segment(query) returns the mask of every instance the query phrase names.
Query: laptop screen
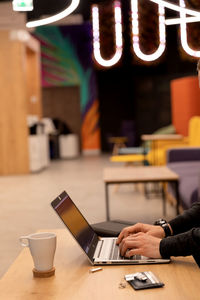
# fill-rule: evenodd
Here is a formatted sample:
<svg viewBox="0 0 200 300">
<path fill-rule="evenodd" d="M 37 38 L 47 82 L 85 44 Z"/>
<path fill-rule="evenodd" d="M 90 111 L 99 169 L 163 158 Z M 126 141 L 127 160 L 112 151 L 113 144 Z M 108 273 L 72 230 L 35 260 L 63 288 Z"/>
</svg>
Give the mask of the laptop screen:
<svg viewBox="0 0 200 300">
<path fill-rule="evenodd" d="M 86 254 L 88 255 L 91 260 L 93 260 L 93 255 L 98 241 L 98 237 L 97 235 L 92 228 L 88 223 L 79 210 L 73 202 L 67 193 L 65 191 L 57 197 L 51 204 L 54 209 L 59 216 L 77 241 Z"/>
</svg>

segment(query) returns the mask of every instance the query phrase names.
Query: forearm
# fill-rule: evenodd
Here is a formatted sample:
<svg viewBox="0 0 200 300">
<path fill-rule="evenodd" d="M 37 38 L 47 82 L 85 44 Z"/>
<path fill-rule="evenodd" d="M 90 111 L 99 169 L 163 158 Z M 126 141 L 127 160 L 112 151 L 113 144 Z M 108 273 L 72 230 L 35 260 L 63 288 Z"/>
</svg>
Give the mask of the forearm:
<svg viewBox="0 0 200 300">
<path fill-rule="evenodd" d="M 193 228 L 196 227 L 200 227 L 200 202 L 196 203 L 189 209 L 185 211 L 184 212 L 184 213 L 178 216 L 169 222 L 170 225 L 172 229 L 174 235 L 188 231 Z"/>
<path fill-rule="evenodd" d="M 163 258 L 167 258 L 171 256 L 183 256 L 194 255 L 198 254 L 200 257 L 200 228 L 194 228 L 184 233 L 178 234 L 177 235 L 162 239 L 160 243 L 160 253 Z"/>
</svg>

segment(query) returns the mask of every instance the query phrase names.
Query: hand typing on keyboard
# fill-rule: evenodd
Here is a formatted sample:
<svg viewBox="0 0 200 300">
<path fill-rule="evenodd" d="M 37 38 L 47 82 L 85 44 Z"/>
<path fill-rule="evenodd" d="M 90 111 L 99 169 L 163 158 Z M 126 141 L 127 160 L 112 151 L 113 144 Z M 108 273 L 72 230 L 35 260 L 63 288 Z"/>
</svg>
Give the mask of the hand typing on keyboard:
<svg viewBox="0 0 200 300">
<path fill-rule="evenodd" d="M 120 250 L 120 254 L 121 256 L 130 257 L 134 255 L 140 255 L 153 258 L 161 258 L 160 252 L 159 249 L 161 239 L 142 232 L 138 232 L 140 233 L 133 234 L 126 237 L 122 239 L 119 245 Z"/>
<path fill-rule="evenodd" d="M 117 240 L 117 244 L 120 244 L 122 240 L 130 235 L 135 234 L 141 232 L 146 233 L 150 235 L 161 239 L 165 237 L 165 233 L 161 226 L 158 226 L 141 223 L 138 223 L 132 226 L 129 226 L 124 228 L 119 235 Z"/>
<path fill-rule="evenodd" d="M 116 243 L 119 245 L 120 249 L 120 254 L 123 256 L 129 257 L 135 255 L 141 255 L 153 258 L 159 258 L 161 257 L 159 249 L 160 247 L 160 242 L 162 238 L 164 238 L 165 234 L 164 231 L 161 226 L 150 225 L 148 224 L 138 223 L 134 225 L 124 228 L 119 235 L 119 236 Z"/>
</svg>

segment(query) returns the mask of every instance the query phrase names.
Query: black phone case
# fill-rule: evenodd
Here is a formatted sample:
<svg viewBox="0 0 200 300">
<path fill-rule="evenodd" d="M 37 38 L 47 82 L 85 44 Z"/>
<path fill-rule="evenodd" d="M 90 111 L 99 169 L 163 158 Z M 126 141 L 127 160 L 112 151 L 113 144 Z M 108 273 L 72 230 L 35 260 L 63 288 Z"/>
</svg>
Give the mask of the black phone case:
<svg viewBox="0 0 200 300">
<path fill-rule="evenodd" d="M 131 286 L 136 290 L 146 289 L 153 288 L 163 287 L 164 285 L 165 284 L 161 282 L 157 283 L 153 283 L 148 279 L 144 282 L 141 281 L 137 279 L 132 280 L 128 281 Z"/>
</svg>

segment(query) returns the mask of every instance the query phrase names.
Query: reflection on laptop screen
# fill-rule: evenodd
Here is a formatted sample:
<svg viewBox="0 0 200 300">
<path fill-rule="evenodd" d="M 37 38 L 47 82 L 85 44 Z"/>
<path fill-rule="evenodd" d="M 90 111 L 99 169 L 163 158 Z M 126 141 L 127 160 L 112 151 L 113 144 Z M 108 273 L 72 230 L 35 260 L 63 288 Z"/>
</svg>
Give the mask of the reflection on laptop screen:
<svg viewBox="0 0 200 300">
<path fill-rule="evenodd" d="M 88 254 L 90 248 L 93 240 L 96 236 L 96 234 L 85 219 L 77 208 L 74 204 L 71 199 L 67 193 L 66 192 L 64 197 L 54 208 L 64 223 L 68 228 L 85 252 Z"/>
</svg>

